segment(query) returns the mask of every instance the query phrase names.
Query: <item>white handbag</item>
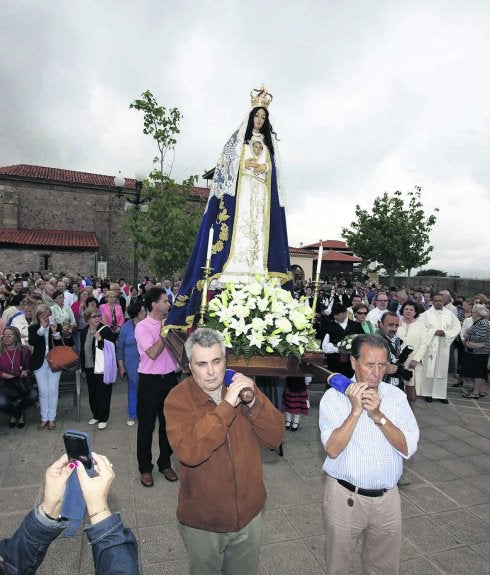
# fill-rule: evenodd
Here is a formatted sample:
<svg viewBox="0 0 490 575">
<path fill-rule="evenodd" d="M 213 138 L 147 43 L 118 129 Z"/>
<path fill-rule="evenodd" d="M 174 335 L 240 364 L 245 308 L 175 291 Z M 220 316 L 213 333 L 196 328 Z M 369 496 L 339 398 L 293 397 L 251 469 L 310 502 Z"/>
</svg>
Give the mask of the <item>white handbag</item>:
<svg viewBox="0 0 490 575">
<path fill-rule="evenodd" d="M 104 350 L 99 348 L 97 344 L 99 343 L 96 340 L 95 345 L 95 353 L 94 370 L 94 374 L 103 374 L 104 372 Z M 103 327 L 98 330 L 99 333 L 103 328 Z"/>
</svg>

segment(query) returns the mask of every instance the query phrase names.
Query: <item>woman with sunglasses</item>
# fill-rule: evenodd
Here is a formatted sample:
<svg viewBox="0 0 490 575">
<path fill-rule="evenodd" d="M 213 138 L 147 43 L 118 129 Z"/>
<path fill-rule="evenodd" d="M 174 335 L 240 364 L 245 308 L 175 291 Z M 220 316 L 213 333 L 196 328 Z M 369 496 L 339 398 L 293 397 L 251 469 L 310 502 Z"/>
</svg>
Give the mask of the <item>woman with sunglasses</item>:
<svg viewBox="0 0 490 575">
<path fill-rule="evenodd" d="M 100 349 L 104 349 L 104 342 L 108 341 L 115 344 L 115 334 L 109 326 L 103 324 L 101 320 L 101 312 L 97 310 L 86 309 L 84 313 L 88 325 L 80 332 L 81 362 L 81 368 L 85 373 L 87 383 L 90 407 L 93 416 L 87 424 L 92 425 L 98 424 L 98 429 L 105 429 L 109 418 L 111 397 L 112 393 L 112 385 L 104 383 L 104 377 L 103 373 L 95 373 L 94 369 L 95 367 L 96 346 Z"/>
<path fill-rule="evenodd" d="M 360 304 L 353 309 L 354 315 L 354 319 L 360 323 L 365 333 L 369 334 L 370 333 L 376 333 L 376 328 L 371 321 L 367 321 L 366 317 L 368 313 L 368 308 L 364 304 Z"/>
</svg>

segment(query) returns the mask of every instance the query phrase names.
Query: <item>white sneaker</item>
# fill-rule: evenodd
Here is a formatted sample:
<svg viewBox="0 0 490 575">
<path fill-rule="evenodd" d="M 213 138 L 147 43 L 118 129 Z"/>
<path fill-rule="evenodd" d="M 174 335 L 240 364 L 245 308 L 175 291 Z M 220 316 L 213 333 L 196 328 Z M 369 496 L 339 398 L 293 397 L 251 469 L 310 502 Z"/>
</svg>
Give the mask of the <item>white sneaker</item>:
<svg viewBox="0 0 490 575">
<path fill-rule="evenodd" d="M 133 419 L 128 419 L 127 421 L 127 425 L 131 427 L 135 425 L 135 421 L 137 420 Z"/>
<path fill-rule="evenodd" d="M 92 425 L 96 425 L 94 424 L 98 423 L 98 419 L 93 418 L 87 422 L 89 423 L 87 424 Z"/>
<path fill-rule="evenodd" d="M 106 428 L 107 426 L 107 422 L 102 422 L 98 423 L 98 429 L 102 429 L 101 430 Z"/>
</svg>

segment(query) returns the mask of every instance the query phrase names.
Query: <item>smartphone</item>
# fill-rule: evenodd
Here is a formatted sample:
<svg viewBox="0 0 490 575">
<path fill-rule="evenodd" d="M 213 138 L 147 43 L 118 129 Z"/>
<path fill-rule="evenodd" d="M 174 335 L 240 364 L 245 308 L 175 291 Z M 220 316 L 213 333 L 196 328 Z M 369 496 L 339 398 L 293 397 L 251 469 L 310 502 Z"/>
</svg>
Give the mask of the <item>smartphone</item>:
<svg viewBox="0 0 490 575">
<path fill-rule="evenodd" d="M 69 461 L 77 460 L 81 462 L 86 469 L 91 469 L 93 465 L 91 453 L 85 435 L 76 431 L 66 431 L 63 436 L 66 451 Z"/>
<path fill-rule="evenodd" d="M 49 325 L 52 325 L 56 323 L 55 317 L 51 315 L 48 319 Z"/>
</svg>

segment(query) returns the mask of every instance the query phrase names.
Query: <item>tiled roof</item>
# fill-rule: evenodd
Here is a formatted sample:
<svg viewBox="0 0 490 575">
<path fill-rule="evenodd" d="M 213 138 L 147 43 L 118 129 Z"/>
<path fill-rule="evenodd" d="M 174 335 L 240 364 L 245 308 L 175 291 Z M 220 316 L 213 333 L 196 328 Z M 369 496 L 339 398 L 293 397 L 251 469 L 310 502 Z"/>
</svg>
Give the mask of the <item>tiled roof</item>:
<svg viewBox="0 0 490 575">
<path fill-rule="evenodd" d="M 3 167 L 0 167 L 0 179 L 4 176 L 9 176 L 18 179 L 27 179 L 48 182 L 58 182 L 75 185 L 87 185 L 100 188 L 103 187 L 114 189 L 114 176 L 95 174 L 62 169 L 48 167 L 21 164 Z M 192 191 L 192 195 L 198 198 L 208 199 L 209 189 L 205 187 L 193 187 Z M 126 178 L 124 189 L 136 190 L 136 180 L 131 178 Z"/>
<path fill-rule="evenodd" d="M 322 243 L 324 249 L 348 250 L 346 242 L 338 240 L 324 240 Z M 307 249 L 317 248 L 318 249 L 320 245 L 320 241 L 303 247 Z"/>
<path fill-rule="evenodd" d="M 362 259 L 357 257 L 348 255 L 341 252 L 331 251 L 326 251 L 328 252 L 323 252 L 322 257 L 322 261 L 339 261 L 350 262 L 355 263 L 364 261 Z"/>
<path fill-rule="evenodd" d="M 0 245 L 6 244 L 23 246 L 52 247 L 81 249 L 97 249 L 99 246 L 95 232 L 59 230 L 33 229 L 2 229 L 0 232 Z"/>
<path fill-rule="evenodd" d="M 0 175 L 13 176 L 17 178 L 24 178 L 84 185 L 90 185 L 98 187 L 107 187 L 114 188 L 114 176 L 102 175 L 48 167 L 21 164 L 17 165 L 0 167 Z M 135 189 L 136 180 L 129 178 L 125 180 L 125 188 L 131 189 Z"/>
<path fill-rule="evenodd" d="M 297 248 L 289 246 L 289 253 L 293 254 L 304 255 L 309 255 L 313 257 L 315 255 L 313 251 L 311 250 L 306 250 L 302 248 Z"/>
</svg>

